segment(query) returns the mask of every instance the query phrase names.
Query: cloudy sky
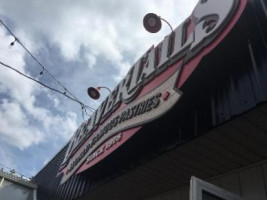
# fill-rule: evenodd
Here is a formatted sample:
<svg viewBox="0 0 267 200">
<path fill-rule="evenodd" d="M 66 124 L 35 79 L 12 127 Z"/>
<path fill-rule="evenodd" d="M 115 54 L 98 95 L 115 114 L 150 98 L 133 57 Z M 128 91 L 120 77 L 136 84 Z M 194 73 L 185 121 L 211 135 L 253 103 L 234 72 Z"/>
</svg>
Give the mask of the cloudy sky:
<svg viewBox="0 0 267 200">
<path fill-rule="evenodd" d="M 18 38 L 62 84 L 86 105 L 96 108 L 108 93 L 104 90 L 100 93 L 104 96 L 98 101 L 90 101 L 86 91 L 89 86 L 107 86 L 112 90 L 126 73 L 130 67 L 151 45 L 159 43 L 170 30 L 168 26 L 163 24 L 162 30 L 156 34 L 152 34 L 145 31 L 142 25 L 143 16 L 147 13 L 153 12 L 168 20 L 174 28 L 189 16 L 198 0 L 71 0 L 0 0 L 0 18 L 13 32 Z M 15 169 L 27 177 L 34 176 L 66 143 L 83 120 L 80 105 L 59 94 L 44 88 L 37 84 L 0 65 L 0 163 Z M 26 74 L 52 87 L 64 92 L 60 86 L 46 73 L 40 74 L 42 69 L 17 42 L 11 48 L 10 43 L 15 40 L 0 23 L 0 61 L 12 66 Z"/>
</svg>

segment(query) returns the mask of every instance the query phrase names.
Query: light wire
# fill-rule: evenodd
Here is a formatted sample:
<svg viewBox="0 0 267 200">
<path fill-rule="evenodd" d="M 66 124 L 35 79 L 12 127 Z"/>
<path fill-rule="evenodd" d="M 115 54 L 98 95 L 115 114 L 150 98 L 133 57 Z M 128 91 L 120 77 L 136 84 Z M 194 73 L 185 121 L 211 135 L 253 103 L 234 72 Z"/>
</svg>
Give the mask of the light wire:
<svg viewBox="0 0 267 200">
<path fill-rule="evenodd" d="M 65 94 L 62 92 L 43 83 L 27 75 L 11 66 L 0 61 L 0 64 L 5 67 L 10 69 L 25 77 L 26 78 L 27 78 L 43 86 L 44 87 L 49 89 L 53 91 L 63 95 L 68 98 L 71 99 L 71 100 L 76 102 L 84 106 L 81 108 L 86 108 L 93 112 L 94 110 L 94 108 L 87 106 L 81 103 L 81 102 L 66 94 Z"/>
<path fill-rule="evenodd" d="M 13 68 L 13 70 L 22 75 L 36 82 L 49 89 L 59 93 L 76 102 L 80 104 L 82 110 L 87 108 L 88 109 L 92 112 L 96 110 L 95 109 L 84 104 L 61 83 L 51 72 L 46 69 L 46 68 L 26 47 L 16 36 L 0 18 L 0 22 L 6 29 L 15 39 L 14 43 L 15 42 L 18 42 L 29 55 L 34 59 L 36 63 L 42 67 L 42 72 L 40 73 L 43 73 L 43 71 L 46 71 L 48 75 L 50 75 L 64 90 L 64 92 L 62 92 L 58 90 L 48 86 L 35 79 L 32 78 Z M 12 69 L 12 67 L 7 65 L 8 64 L 0 63 L 3 65 Z M 69 95 L 65 94 L 68 93 L 69 93 Z"/>
</svg>

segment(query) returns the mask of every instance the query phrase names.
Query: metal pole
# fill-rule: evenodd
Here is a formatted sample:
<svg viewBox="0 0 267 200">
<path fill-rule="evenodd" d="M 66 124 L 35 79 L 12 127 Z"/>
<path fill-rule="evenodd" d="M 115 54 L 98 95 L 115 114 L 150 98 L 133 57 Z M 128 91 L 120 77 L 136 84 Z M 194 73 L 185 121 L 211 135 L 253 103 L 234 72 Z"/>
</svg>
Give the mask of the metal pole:
<svg viewBox="0 0 267 200">
<path fill-rule="evenodd" d="M 168 21 L 164 19 L 159 16 L 160 19 L 166 23 L 167 23 L 173 33 L 173 28 L 172 27 Z"/>
<path fill-rule="evenodd" d="M 101 88 L 107 89 L 111 94 L 111 90 L 107 87 L 102 86 L 98 87 L 98 88 L 102 89 Z"/>
</svg>

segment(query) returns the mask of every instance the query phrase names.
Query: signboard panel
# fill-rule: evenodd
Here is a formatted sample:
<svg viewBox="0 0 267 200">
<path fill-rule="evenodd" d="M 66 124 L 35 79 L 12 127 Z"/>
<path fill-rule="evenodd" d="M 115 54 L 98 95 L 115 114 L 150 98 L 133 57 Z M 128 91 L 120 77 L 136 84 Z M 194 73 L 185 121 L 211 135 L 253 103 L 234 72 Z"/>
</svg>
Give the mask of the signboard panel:
<svg viewBox="0 0 267 200">
<path fill-rule="evenodd" d="M 153 46 L 135 63 L 126 76 L 103 102 L 87 122 L 83 123 L 75 133 L 70 142 L 64 160 L 61 165 L 59 173 L 63 173 L 61 184 L 68 180 L 74 173 L 79 173 L 91 167 L 103 159 L 115 150 L 132 136 L 137 133 L 144 124 L 159 117 L 167 112 L 176 104 L 181 97 L 182 93 L 179 89 L 187 80 L 198 65 L 202 58 L 218 45 L 221 40 L 225 37 L 237 21 L 243 11 L 247 1 L 243 0 L 200 0 L 193 11 L 192 15 L 187 19 L 170 34 L 166 36 L 162 42 L 156 47 Z"/>
</svg>

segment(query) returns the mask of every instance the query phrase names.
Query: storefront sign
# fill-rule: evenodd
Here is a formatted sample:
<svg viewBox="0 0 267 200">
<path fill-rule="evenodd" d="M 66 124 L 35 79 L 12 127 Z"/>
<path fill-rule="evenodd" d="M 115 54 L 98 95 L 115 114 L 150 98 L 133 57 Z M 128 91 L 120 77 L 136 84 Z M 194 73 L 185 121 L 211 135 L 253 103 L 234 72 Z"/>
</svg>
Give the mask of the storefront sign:
<svg viewBox="0 0 267 200">
<path fill-rule="evenodd" d="M 152 47 L 135 63 L 126 76 L 118 85 L 95 112 L 87 122 L 83 123 L 75 133 L 70 142 L 63 162 L 58 173 L 63 173 L 61 184 L 68 180 L 75 173 L 79 173 L 91 167 L 106 157 L 136 133 L 146 123 L 159 117 L 164 114 L 174 106 L 181 96 L 182 92 L 179 89 L 190 76 L 201 60 L 203 56 L 210 52 L 228 33 L 240 16 L 246 4 L 246 0 L 200 0 L 193 11 L 192 15 L 179 26 L 156 47 Z"/>
</svg>

